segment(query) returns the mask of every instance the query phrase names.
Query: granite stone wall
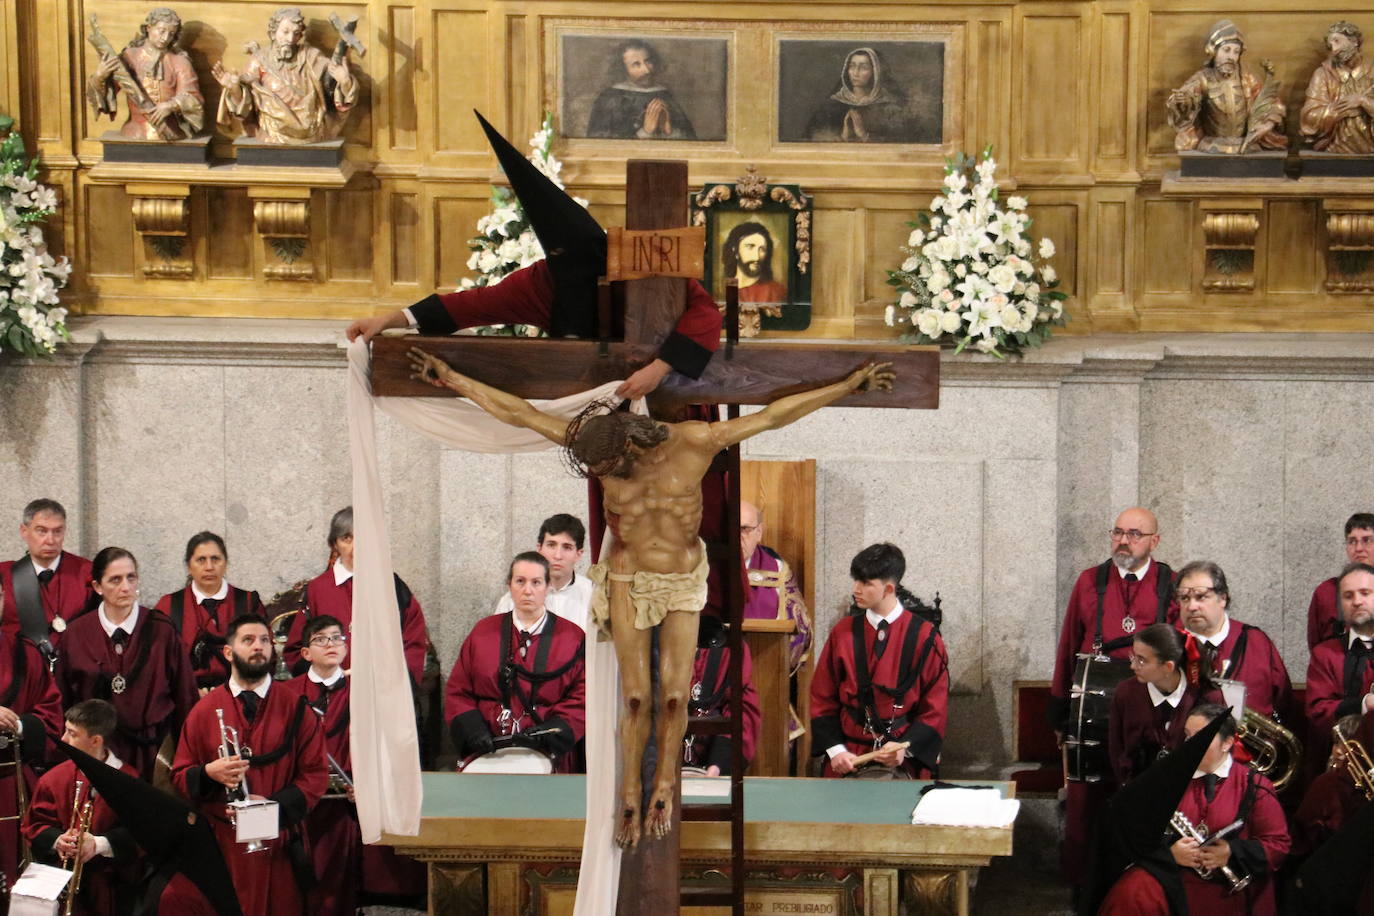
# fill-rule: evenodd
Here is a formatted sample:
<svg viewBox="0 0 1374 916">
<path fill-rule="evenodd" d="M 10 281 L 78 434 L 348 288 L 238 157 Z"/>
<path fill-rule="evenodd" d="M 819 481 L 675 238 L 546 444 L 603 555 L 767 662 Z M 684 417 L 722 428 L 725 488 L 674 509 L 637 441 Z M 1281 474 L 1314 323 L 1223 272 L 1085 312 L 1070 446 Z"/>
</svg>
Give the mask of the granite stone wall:
<svg viewBox="0 0 1374 916">
<path fill-rule="evenodd" d="M 1310 589 L 1343 562 L 1340 525 L 1350 512 L 1374 507 L 1367 480 L 1374 439 L 1368 406 L 1374 394 L 1374 338 L 1356 335 L 1165 335 L 1061 339 L 1023 362 L 945 357 L 940 410 L 913 412 L 831 409 L 746 444 L 747 459 L 817 458 L 817 632 L 827 633 L 848 605 L 848 560 L 857 549 L 876 540 L 893 540 L 908 552 L 908 586 L 925 598 L 943 598 L 955 693 L 947 748 L 948 769 L 968 772 L 996 768 L 1010 760 L 1011 683 L 1049 677 L 1063 604 L 1077 571 L 1107 556 L 1106 532 L 1120 508 L 1140 501 L 1160 514 L 1162 559 L 1174 565 L 1209 557 L 1228 570 L 1238 617 L 1264 627 L 1277 641 L 1296 681 L 1305 673 L 1304 617 Z M 182 551 L 188 535 L 208 527 L 228 539 L 231 580 L 269 595 L 324 568 L 328 517 L 350 499 L 340 323 L 104 318 L 78 322 L 75 343 L 54 363 L 0 363 L 0 522 L 0 555 L 19 555 L 19 510 L 33 496 L 53 496 L 68 505 L 71 548 L 89 555 L 108 543 L 126 546 L 141 559 L 145 604 L 183 583 Z M 378 414 L 378 439 L 396 566 L 423 603 L 445 671 L 469 627 L 495 604 L 509 556 L 532 545 L 540 519 L 559 510 L 585 515 L 586 483 L 566 475 L 555 455 L 472 455 L 439 447 Z"/>
</svg>

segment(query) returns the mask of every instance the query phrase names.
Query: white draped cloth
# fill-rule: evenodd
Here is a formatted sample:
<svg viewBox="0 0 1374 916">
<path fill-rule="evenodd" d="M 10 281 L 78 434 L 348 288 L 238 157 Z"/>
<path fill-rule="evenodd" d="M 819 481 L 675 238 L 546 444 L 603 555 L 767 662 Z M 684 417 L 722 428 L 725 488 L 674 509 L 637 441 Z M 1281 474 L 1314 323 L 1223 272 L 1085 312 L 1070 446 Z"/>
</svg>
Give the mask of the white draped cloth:
<svg viewBox="0 0 1374 916">
<path fill-rule="evenodd" d="M 359 339 L 348 346 L 349 375 L 347 406 L 352 466 L 355 551 L 354 563 L 351 728 L 351 751 L 359 819 L 364 843 L 378 843 L 382 833 L 417 835 L 420 823 L 422 790 L 418 745 L 410 687 L 403 652 L 385 510 L 376 454 L 374 407 L 445 446 L 473 452 L 494 453 L 533 452 L 555 446 L 535 432 L 506 425 L 466 400 L 454 398 L 373 398 L 369 379 L 370 359 L 367 345 Z M 614 799 L 618 782 L 616 742 L 619 677 L 613 643 L 590 637 L 586 643 L 586 696 L 587 814 L 575 916 L 601 916 L 615 912 L 621 853 L 613 838 Z M 621 382 L 613 381 L 589 391 L 552 401 L 531 402 L 547 413 L 572 419 L 590 402 L 611 398 Z M 633 409 L 645 413 L 644 401 L 636 401 Z"/>
</svg>

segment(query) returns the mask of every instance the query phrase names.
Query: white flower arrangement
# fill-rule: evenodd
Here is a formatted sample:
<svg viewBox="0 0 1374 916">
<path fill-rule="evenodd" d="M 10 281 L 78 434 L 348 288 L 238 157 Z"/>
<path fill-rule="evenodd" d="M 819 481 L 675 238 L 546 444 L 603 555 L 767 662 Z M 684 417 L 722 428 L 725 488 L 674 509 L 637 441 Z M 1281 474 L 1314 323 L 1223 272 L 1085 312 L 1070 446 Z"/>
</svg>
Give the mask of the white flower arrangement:
<svg viewBox="0 0 1374 916">
<path fill-rule="evenodd" d="M 59 306 L 58 291 L 67 284 L 71 268 L 66 257 L 56 260 L 48 253 L 39 223 L 57 210 L 56 192 L 37 182 L 38 160 L 27 160 L 22 139 L 11 118 L 0 114 L 0 134 L 6 134 L 0 144 L 0 353 L 7 351 L 26 356 L 51 356 L 60 341 L 71 340 L 65 322 L 67 310 Z"/>
<path fill-rule="evenodd" d="M 1000 358 L 1045 343 L 1054 328 L 1068 322 L 1062 306 L 1067 295 L 1057 289 L 1058 279 L 1052 265 L 1031 261 L 1035 254 L 1042 263 L 1054 257 L 1055 247 L 1050 238 L 1041 238 L 1035 250 L 1027 233 L 1031 223 L 1025 197 L 1011 196 L 1000 206 L 995 162 L 988 147 L 979 162 L 962 152 L 946 162 L 942 193 L 932 199 L 929 212 L 920 213 L 902 250 L 907 255 L 898 269 L 889 272 L 889 284 L 897 290 L 897 301 L 886 308 L 885 321 L 890 326 L 911 326 L 916 344 L 954 343 L 956 354 L 968 347 Z"/>
<path fill-rule="evenodd" d="M 494 285 L 516 270 L 530 265 L 545 257 L 542 247 L 512 190 L 505 186 L 491 186 L 492 211 L 478 220 L 476 227 L 478 234 L 469 240 L 471 253 L 466 266 L 476 272 L 476 276 L 462 278 L 457 285 L 460 290 Z M 551 113 L 546 112 L 541 128 L 530 140 L 531 152 L 528 158 L 537 168 L 560 188 L 564 187 L 560 175 L 563 164 L 550 152 L 555 135 Z M 545 335 L 542 330 L 532 325 L 512 324 L 486 326 L 473 329 L 476 334 L 537 337 Z M 574 196 L 575 201 L 586 208 L 586 200 Z"/>
</svg>

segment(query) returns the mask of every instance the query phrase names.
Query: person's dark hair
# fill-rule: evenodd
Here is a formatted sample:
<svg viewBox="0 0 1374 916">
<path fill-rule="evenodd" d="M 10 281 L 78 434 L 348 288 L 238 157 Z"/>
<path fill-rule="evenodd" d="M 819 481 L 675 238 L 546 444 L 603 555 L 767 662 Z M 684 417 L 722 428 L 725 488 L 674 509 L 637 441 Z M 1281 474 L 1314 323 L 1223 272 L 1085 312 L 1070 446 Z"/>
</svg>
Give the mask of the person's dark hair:
<svg viewBox="0 0 1374 916">
<path fill-rule="evenodd" d="M 67 514 L 63 505 L 54 499 L 46 498 L 39 498 L 28 503 L 25 507 L 22 514 L 22 523 L 26 525 L 30 524 L 36 515 L 44 513 L 57 515 L 65 521 Z"/>
<path fill-rule="evenodd" d="M 1176 582 L 1181 584 L 1186 577 L 1199 573 L 1207 575 L 1212 580 L 1212 588 L 1218 596 L 1225 598 L 1228 612 L 1232 610 L 1231 599 L 1224 571 L 1215 563 L 1211 561 L 1194 561 L 1185 565 L 1177 574 Z"/>
<path fill-rule="evenodd" d="M 329 532 L 327 538 L 328 543 L 332 547 L 340 538 L 353 535 L 354 531 L 353 512 L 351 505 L 337 511 L 331 519 Z"/>
<path fill-rule="evenodd" d="M 667 72 L 667 66 L 660 57 L 655 47 L 647 41 L 639 38 L 631 38 L 617 44 L 608 62 L 607 80 L 611 84 L 619 83 L 626 80 L 628 76 L 624 61 L 624 54 L 631 50 L 645 51 L 656 78 Z"/>
<path fill-rule="evenodd" d="M 759 283 L 768 282 L 773 279 L 771 261 L 774 249 L 774 243 L 770 231 L 761 222 L 749 221 L 736 225 L 727 235 L 722 245 L 722 266 L 724 277 L 728 279 L 735 276 L 738 266 L 739 255 L 738 250 L 740 242 L 747 236 L 760 234 L 765 237 L 769 249 L 763 261 L 758 279 Z"/>
<path fill-rule="evenodd" d="M 1339 729 L 1341 735 L 1347 739 L 1353 738 L 1359 729 L 1363 722 L 1363 714 L 1356 713 L 1344 716 L 1338 719 L 1334 726 Z"/>
<path fill-rule="evenodd" d="M 540 554 L 534 551 L 526 551 L 518 554 L 513 558 L 508 568 L 508 574 L 505 581 L 509 583 L 513 576 L 513 570 L 515 565 L 522 562 L 538 564 L 542 569 L 546 582 L 550 574 L 550 567 L 547 559 Z"/>
<path fill-rule="evenodd" d="M 1374 576 L 1374 565 L 1363 563 L 1350 563 L 1343 568 L 1337 578 L 1337 589 L 1338 595 L 1344 579 L 1349 575 L 1356 572 L 1364 572 Z"/>
<path fill-rule="evenodd" d="M 668 436 L 668 427 L 648 417 L 621 411 L 604 412 L 607 406 L 605 401 L 594 401 L 570 421 L 565 435 L 563 457 L 569 471 L 578 477 L 629 476 L 628 463 L 623 462 L 628 456 L 628 446 L 632 444 L 646 450 L 661 444 Z"/>
<path fill-rule="evenodd" d="M 1358 512 L 1349 517 L 1344 526 L 1344 532 L 1347 537 L 1356 529 L 1374 530 L 1374 513 Z"/>
<path fill-rule="evenodd" d="M 159 7 L 149 11 L 144 21 L 139 27 L 139 32 L 129 43 L 129 47 L 140 47 L 146 44 L 148 40 L 148 31 L 152 25 L 160 23 L 168 23 L 176 27 L 167 49 L 172 52 L 178 52 L 182 51 L 179 41 L 182 30 L 182 21 L 177 13 L 173 9 L 165 7 Z"/>
<path fill-rule="evenodd" d="M 222 537 L 210 531 L 201 531 L 190 538 L 187 543 L 184 556 L 184 563 L 188 564 L 199 547 L 207 543 L 213 543 L 218 547 L 224 559 L 228 560 L 227 548 Z"/>
<path fill-rule="evenodd" d="M 558 513 L 544 520 L 539 530 L 537 543 L 541 544 L 547 535 L 566 535 L 573 540 L 577 549 L 582 550 L 584 546 L 586 532 L 585 527 L 581 520 L 575 516 L 565 513 Z"/>
<path fill-rule="evenodd" d="M 337 627 L 344 631 L 343 624 L 335 617 L 326 614 L 310 618 L 303 628 L 300 642 L 300 646 L 306 646 L 315 635 L 331 627 Z"/>
<path fill-rule="evenodd" d="M 1177 669 L 1182 667 L 1185 650 L 1184 638 L 1172 625 L 1165 623 L 1154 623 L 1134 634 L 1133 641 L 1143 644 L 1154 652 L 1161 663 L 1172 662 Z"/>
<path fill-rule="evenodd" d="M 66 710 L 64 714 L 65 721 L 84 729 L 90 736 L 99 736 L 108 740 L 117 729 L 118 717 L 116 709 L 110 702 L 100 699 L 88 699 L 77 703 Z"/>
<path fill-rule="evenodd" d="M 903 552 L 891 543 L 885 542 L 871 545 L 862 550 L 852 559 L 850 569 L 851 578 L 855 581 L 869 581 L 878 580 L 895 584 L 900 582 L 905 573 L 905 560 Z"/>
<path fill-rule="evenodd" d="M 1328 37 L 1332 34 L 1341 34 L 1353 40 L 1358 50 L 1362 45 L 1362 31 L 1358 26 L 1351 22 L 1344 20 L 1333 23 L 1328 29 L 1326 35 Z"/>
<path fill-rule="evenodd" d="M 252 613 L 246 613 L 236 617 L 227 625 L 224 638 L 227 643 L 232 643 L 238 630 L 245 626 L 252 625 L 260 625 L 267 629 L 270 637 L 272 630 L 267 619 L 260 614 Z"/>
<path fill-rule="evenodd" d="M 1203 703 L 1194 707 L 1188 714 L 1188 718 L 1201 717 L 1210 722 L 1219 716 L 1223 716 L 1217 735 L 1219 739 L 1235 738 L 1237 731 L 1237 723 L 1229 707 L 1220 704 L 1210 703 Z"/>
<path fill-rule="evenodd" d="M 131 552 L 121 547 L 110 546 L 99 551 L 92 560 L 91 580 L 95 583 L 102 581 L 109 565 L 116 560 L 126 558 L 133 562 L 136 573 L 138 568 L 138 562 Z M 92 589 L 89 594 L 83 607 L 82 613 L 96 610 L 103 601 L 103 597 Z"/>
</svg>

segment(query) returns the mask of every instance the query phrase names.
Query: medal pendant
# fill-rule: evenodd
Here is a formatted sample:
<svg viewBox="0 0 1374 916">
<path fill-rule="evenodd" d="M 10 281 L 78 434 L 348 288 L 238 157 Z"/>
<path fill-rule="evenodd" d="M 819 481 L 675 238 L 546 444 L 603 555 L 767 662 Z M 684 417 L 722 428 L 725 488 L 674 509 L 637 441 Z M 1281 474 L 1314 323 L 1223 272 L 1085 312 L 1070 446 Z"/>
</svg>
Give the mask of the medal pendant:
<svg viewBox="0 0 1374 916">
<path fill-rule="evenodd" d="M 699 701 L 702 695 L 702 685 L 699 681 L 692 685 L 691 692 L 691 699 L 694 701 Z"/>
<path fill-rule="evenodd" d="M 121 694 L 127 689 L 127 682 L 122 674 L 116 674 L 111 682 L 111 688 L 114 694 Z"/>
<path fill-rule="evenodd" d="M 1124 617 L 1122 624 L 1123 631 L 1127 634 L 1133 634 L 1136 629 L 1136 623 L 1133 617 Z"/>
<path fill-rule="evenodd" d="M 877 641 L 881 642 L 885 641 L 887 637 L 887 632 L 881 629 L 877 634 Z"/>
<path fill-rule="evenodd" d="M 67 628 L 67 623 L 65 619 L 61 617 L 55 617 L 50 625 L 52 630 L 57 633 L 63 633 Z"/>
<path fill-rule="evenodd" d="M 519 650 L 519 654 L 522 659 L 526 658 L 527 654 L 527 647 L 522 645 Z"/>
</svg>

